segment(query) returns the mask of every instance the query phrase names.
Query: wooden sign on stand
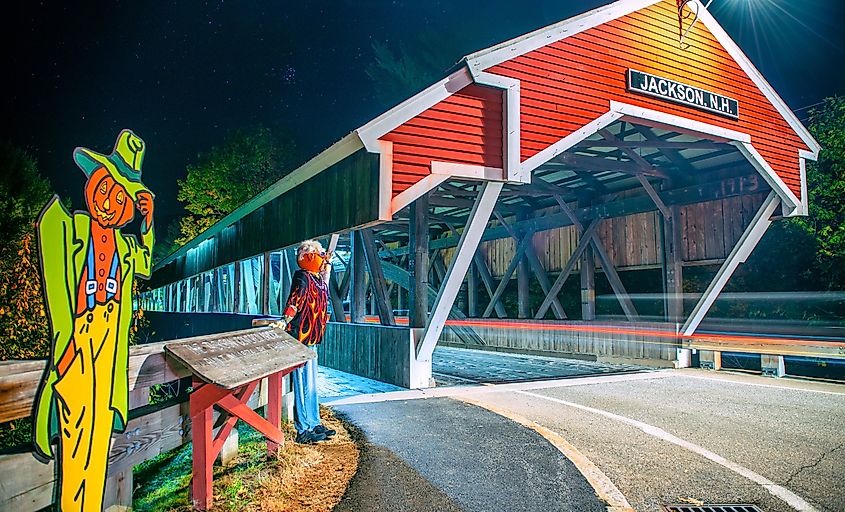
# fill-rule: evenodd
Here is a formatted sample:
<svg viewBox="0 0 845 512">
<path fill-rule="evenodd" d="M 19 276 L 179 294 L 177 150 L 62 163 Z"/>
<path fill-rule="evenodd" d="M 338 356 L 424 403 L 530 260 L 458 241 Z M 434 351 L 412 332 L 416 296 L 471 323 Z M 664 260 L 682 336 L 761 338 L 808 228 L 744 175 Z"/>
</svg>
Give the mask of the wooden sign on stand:
<svg viewBox="0 0 845 512">
<path fill-rule="evenodd" d="M 207 511 L 213 504 L 212 466 L 225 441 L 239 418 L 267 437 L 268 451 L 276 451 L 285 439 L 280 429 L 281 417 L 282 377 L 317 355 L 280 329 L 266 327 L 228 333 L 192 338 L 164 345 L 166 354 L 190 370 L 193 376 L 193 390 L 190 396 L 190 416 L 192 421 L 193 461 L 192 500 L 195 509 Z M 261 379 L 268 378 L 268 401 L 264 419 L 246 404 Z M 213 406 L 223 409 L 229 416 L 216 435 L 213 435 Z"/>
</svg>

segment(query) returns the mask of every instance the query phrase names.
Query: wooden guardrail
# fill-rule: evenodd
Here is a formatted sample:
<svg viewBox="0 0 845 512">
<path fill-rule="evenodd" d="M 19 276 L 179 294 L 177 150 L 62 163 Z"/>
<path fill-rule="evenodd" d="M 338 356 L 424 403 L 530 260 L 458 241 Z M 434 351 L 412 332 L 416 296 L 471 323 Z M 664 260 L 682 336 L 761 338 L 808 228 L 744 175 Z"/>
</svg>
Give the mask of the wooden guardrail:
<svg viewBox="0 0 845 512">
<path fill-rule="evenodd" d="M 171 382 L 191 375 L 187 369 L 165 358 L 163 342 L 130 348 L 128 369 L 129 379 L 129 420 L 125 433 L 113 433 L 105 501 L 105 509 L 119 510 L 132 504 L 132 469 L 135 465 L 189 442 L 191 426 L 186 396 L 176 403 L 171 402 L 152 407 L 149 403 L 149 388 L 155 385 Z M 53 500 L 54 463 L 44 464 L 37 461 L 31 453 L 0 454 L 0 510 L 37 510 L 49 506 Z M 36 391 L 44 370 L 45 361 L 0 361 L 0 423 L 30 416 Z M 254 409 L 266 404 L 267 386 L 263 381 L 247 403 Z"/>
</svg>

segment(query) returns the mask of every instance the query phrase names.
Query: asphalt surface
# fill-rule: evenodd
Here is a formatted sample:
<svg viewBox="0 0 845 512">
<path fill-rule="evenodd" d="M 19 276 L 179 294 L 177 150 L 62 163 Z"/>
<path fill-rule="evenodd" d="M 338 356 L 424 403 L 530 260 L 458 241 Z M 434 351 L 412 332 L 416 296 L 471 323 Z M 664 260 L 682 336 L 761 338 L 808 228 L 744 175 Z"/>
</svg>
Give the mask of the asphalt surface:
<svg viewBox="0 0 845 512">
<path fill-rule="evenodd" d="M 600 364 L 553 358 L 440 348 L 435 353 L 434 367 L 438 388 L 357 395 L 350 392 L 332 406 L 360 429 L 364 447 L 361 466 L 338 510 L 454 511 L 547 510 L 605 510 L 592 487 L 624 511 L 653 512 L 670 503 L 752 503 L 766 512 L 845 512 L 845 385 L 693 369 L 645 371 L 638 367 Z"/>
<path fill-rule="evenodd" d="M 465 511 L 469 512 L 540 511 L 604 512 L 606 508 L 577 468 L 542 436 L 488 410 L 447 398 L 334 406 L 335 411 L 357 427 L 366 438 L 361 465 L 337 511 Z"/>
</svg>

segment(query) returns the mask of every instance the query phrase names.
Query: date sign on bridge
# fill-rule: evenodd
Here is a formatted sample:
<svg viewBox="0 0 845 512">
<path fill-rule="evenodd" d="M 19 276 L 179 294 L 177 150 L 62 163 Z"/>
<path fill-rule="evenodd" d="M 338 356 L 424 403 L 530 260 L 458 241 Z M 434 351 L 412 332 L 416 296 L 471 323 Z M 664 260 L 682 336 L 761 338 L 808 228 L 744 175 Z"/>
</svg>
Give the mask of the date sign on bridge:
<svg viewBox="0 0 845 512">
<path fill-rule="evenodd" d="M 193 386 L 189 404 L 192 426 L 193 458 L 192 501 L 195 509 L 206 510 L 212 506 L 212 464 L 239 418 L 267 437 L 268 451 L 276 451 L 285 439 L 280 429 L 281 417 L 282 377 L 315 357 L 315 353 L 304 346 L 281 329 L 264 327 L 259 328 L 187 339 L 165 345 L 166 355 L 191 370 Z M 265 419 L 248 407 L 247 402 L 259 383 L 264 378 L 268 378 L 268 395 Z M 215 406 L 222 409 L 224 422 L 214 437 L 213 410 Z"/>
</svg>

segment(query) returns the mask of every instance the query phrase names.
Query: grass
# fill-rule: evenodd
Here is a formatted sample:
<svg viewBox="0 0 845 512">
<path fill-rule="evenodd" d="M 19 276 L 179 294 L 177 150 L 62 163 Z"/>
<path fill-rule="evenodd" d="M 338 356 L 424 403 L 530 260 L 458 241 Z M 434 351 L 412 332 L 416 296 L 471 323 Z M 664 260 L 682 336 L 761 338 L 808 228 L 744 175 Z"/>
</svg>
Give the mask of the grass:
<svg viewBox="0 0 845 512">
<path fill-rule="evenodd" d="M 325 424 L 339 432 L 333 440 L 311 446 L 292 443 L 295 433 L 290 426 L 284 426 L 286 441 L 278 454 L 267 455 L 265 438 L 243 422 L 238 422 L 239 447 L 237 459 L 228 467 L 214 466 L 214 510 L 221 511 L 257 510 L 322 512 L 331 510 L 339 501 L 357 467 L 358 448 L 340 421 L 326 408 L 321 413 Z M 191 443 L 136 466 L 134 473 L 136 489 L 134 493 L 133 511 L 190 511 Z"/>
</svg>

